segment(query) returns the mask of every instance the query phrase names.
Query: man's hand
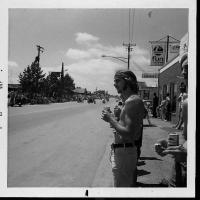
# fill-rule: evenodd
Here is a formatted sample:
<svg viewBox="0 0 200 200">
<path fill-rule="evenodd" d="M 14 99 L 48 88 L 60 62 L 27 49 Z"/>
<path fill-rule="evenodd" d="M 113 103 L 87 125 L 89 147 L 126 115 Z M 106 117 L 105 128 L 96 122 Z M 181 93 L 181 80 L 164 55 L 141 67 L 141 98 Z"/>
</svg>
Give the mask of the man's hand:
<svg viewBox="0 0 200 200">
<path fill-rule="evenodd" d="M 163 153 L 166 154 L 170 154 L 174 156 L 176 161 L 179 162 L 185 162 L 187 157 L 187 152 L 182 145 L 178 145 L 180 146 L 171 146 L 164 150 Z"/>
<path fill-rule="evenodd" d="M 162 157 L 166 155 L 166 154 L 162 152 L 164 152 L 166 148 L 164 147 L 159 143 L 158 143 L 156 144 L 155 145 L 155 150 L 158 155 L 162 156 Z"/>
<path fill-rule="evenodd" d="M 108 111 L 107 110 L 103 110 L 102 113 L 102 118 L 100 118 L 107 122 L 111 122 L 110 121 L 113 116 L 113 114 L 112 114 Z"/>
</svg>

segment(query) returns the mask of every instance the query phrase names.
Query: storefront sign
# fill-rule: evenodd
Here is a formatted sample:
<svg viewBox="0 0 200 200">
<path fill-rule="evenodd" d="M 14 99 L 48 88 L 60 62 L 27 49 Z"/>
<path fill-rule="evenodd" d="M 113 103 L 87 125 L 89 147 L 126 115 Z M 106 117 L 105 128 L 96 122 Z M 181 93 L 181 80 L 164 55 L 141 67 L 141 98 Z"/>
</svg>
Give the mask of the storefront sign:
<svg viewBox="0 0 200 200">
<path fill-rule="evenodd" d="M 166 50 L 165 46 L 166 47 L 165 43 L 157 42 L 153 43 L 152 44 L 152 49 L 151 62 L 151 66 L 163 66 L 165 62 L 165 53 L 166 55 L 165 51 L 166 53 L 165 48 Z"/>
<path fill-rule="evenodd" d="M 177 43 L 173 44 L 170 44 L 169 47 L 169 52 L 172 53 L 179 53 L 180 45 L 179 43 L 175 44 Z"/>
</svg>

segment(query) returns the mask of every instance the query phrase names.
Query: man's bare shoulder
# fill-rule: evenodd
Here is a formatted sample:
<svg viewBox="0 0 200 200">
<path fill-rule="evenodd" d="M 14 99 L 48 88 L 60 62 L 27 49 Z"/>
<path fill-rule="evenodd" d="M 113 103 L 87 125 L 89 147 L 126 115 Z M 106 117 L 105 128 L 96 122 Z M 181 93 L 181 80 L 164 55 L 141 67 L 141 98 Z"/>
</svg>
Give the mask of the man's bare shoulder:
<svg viewBox="0 0 200 200">
<path fill-rule="evenodd" d="M 130 107 L 137 107 L 137 108 L 145 106 L 144 105 L 142 99 L 137 95 L 131 95 L 125 102 L 125 106 Z"/>
<path fill-rule="evenodd" d="M 142 100 L 140 96 L 136 95 L 131 95 L 126 101 L 125 103 L 127 103 L 134 102 L 132 103 L 138 102 L 142 102 Z"/>
</svg>

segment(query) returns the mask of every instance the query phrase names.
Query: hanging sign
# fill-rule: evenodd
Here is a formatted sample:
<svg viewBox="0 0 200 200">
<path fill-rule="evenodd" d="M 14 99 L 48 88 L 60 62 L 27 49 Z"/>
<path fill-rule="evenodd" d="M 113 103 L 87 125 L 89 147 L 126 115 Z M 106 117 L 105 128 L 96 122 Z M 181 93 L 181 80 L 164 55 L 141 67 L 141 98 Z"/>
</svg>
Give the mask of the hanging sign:
<svg viewBox="0 0 200 200">
<path fill-rule="evenodd" d="M 169 52 L 172 53 L 179 53 L 180 45 L 179 43 L 174 43 L 176 44 L 170 44 L 169 47 Z"/>
<path fill-rule="evenodd" d="M 152 46 L 151 51 L 152 49 L 151 60 L 151 66 L 163 66 L 165 62 L 165 56 L 166 52 L 165 54 L 166 50 L 165 52 L 166 47 L 165 43 L 161 42 L 155 42 L 151 44 Z"/>
</svg>

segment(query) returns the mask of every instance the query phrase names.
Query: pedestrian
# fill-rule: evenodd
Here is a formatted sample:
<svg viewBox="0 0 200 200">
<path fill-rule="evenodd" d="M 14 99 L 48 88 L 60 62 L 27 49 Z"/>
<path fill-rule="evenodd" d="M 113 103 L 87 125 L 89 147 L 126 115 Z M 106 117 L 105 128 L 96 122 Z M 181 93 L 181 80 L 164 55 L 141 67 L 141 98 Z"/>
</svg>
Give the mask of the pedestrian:
<svg viewBox="0 0 200 200">
<path fill-rule="evenodd" d="M 161 118 L 161 108 L 159 104 L 156 109 L 157 117 L 157 118 Z"/>
<path fill-rule="evenodd" d="M 144 106 L 145 110 L 144 113 L 145 111 L 144 118 L 146 118 L 149 124 L 149 126 L 152 126 L 152 124 L 150 120 L 149 111 L 150 107 L 149 109 L 149 104 L 146 103 L 148 102 L 144 102 Z"/>
<path fill-rule="evenodd" d="M 155 146 L 155 150 L 159 155 L 164 156 L 169 154 L 173 155 L 174 159 L 174 162 L 170 176 L 165 179 L 164 178 L 161 182 L 161 186 L 170 187 L 186 187 L 187 185 L 187 131 L 188 103 L 187 98 L 183 101 L 182 108 L 183 122 L 184 126 L 183 131 L 181 135 L 179 135 L 179 145 L 177 146 L 169 146 L 167 140 L 162 140 L 157 143 L 159 144 Z M 186 52 L 181 58 L 180 62 L 182 73 L 184 77 L 187 87 L 188 79 L 188 57 Z"/>
<path fill-rule="evenodd" d="M 187 97 L 186 88 L 185 84 L 182 82 L 179 89 L 180 90 L 180 94 L 177 100 L 178 102 L 178 121 L 174 127 L 172 128 L 175 128 L 179 130 L 181 129 L 183 122 L 182 110 L 182 106 L 184 101 Z"/>
<path fill-rule="evenodd" d="M 156 118 L 157 118 L 157 114 L 156 110 L 158 106 L 158 98 L 156 94 L 157 93 L 154 93 L 153 102 L 153 117 Z"/>
<path fill-rule="evenodd" d="M 161 100 L 160 109 L 160 116 L 161 120 L 164 120 L 165 119 L 166 111 L 166 101 L 164 97 L 162 101 Z"/>
<path fill-rule="evenodd" d="M 136 187 L 136 178 L 137 174 L 136 172 L 137 160 L 138 156 L 137 149 L 135 142 L 139 140 L 141 136 L 141 134 L 144 112 L 144 105 L 142 99 L 137 95 L 138 90 L 138 86 L 137 79 L 135 75 L 132 71 L 128 70 L 120 70 L 115 73 L 114 80 L 114 85 L 118 93 L 121 94 L 124 106 L 122 108 L 120 116 L 119 121 L 116 120 L 113 114 L 104 109 L 102 112 L 102 118 L 105 122 L 109 123 L 114 130 L 114 141 L 111 146 L 111 157 L 112 169 L 114 181 L 114 187 Z"/>
<path fill-rule="evenodd" d="M 170 96 L 169 98 L 170 94 L 168 92 L 166 96 L 165 109 L 165 121 L 170 121 L 171 119 L 171 105 Z"/>
</svg>

